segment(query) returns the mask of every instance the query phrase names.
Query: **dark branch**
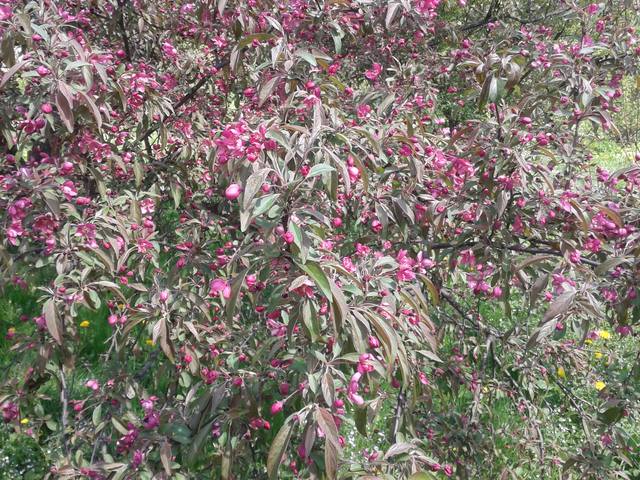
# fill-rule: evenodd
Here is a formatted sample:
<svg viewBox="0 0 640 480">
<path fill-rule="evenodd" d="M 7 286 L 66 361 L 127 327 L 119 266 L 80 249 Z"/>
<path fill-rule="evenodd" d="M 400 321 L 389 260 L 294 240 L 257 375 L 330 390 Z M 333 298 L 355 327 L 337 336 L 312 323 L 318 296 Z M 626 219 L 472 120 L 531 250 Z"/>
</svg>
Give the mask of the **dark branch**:
<svg viewBox="0 0 640 480">
<path fill-rule="evenodd" d="M 197 83 L 193 85 L 189 91 L 172 106 L 173 108 L 174 114 L 165 116 L 162 120 L 158 122 L 153 126 L 146 130 L 138 140 L 137 142 L 144 141 L 152 134 L 159 129 L 163 122 L 172 116 L 174 116 L 176 111 L 192 99 L 194 98 L 197 93 L 207 82 L 211 77 L 211 75 L 204 75 Z M 228 65 L 228 60 L 224 60 L 213 66 L 217 70 L 227 65 Z"/>
<path fill-rule="evenodd" d="M 131 62 L 132 57 L 130 45 L 126 29 L 124 18 L 124 7 L 126 3 L 126 0 L 119 0 L 118 3 L 119 9 L 118 20 L 123 40 L 126 57 L 127 61 Z"/>
</svg>

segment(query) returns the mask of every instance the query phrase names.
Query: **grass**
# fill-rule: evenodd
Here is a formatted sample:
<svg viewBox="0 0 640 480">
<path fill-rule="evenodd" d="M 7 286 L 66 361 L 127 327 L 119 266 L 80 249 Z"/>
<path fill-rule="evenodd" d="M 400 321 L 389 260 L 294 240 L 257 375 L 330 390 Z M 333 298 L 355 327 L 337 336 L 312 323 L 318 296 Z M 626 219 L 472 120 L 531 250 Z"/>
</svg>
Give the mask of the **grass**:
<svg viewBox="0 0 640 480">
<path fill-rule="evenodd" d="M 634 162 L 635 150 L 633 147 L 624 147 L 617 143 L 609 139 L 600 139 L 591 141 L 588 146 L 593 156 L 593 162 L 594 164 L 611 172 L 630 165 Z"/>
</svg>

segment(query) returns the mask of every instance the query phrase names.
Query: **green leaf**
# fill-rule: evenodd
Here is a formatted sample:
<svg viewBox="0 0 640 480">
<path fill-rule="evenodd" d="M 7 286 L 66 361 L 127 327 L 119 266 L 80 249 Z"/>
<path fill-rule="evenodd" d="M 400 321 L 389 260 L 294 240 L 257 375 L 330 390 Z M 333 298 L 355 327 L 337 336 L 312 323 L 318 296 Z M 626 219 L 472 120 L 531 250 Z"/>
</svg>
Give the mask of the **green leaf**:
<svg viewBox="0 0 640 480">
<path fill-rule="evenodd" d="M 617 422 L 622 418 L 624 413 L 624 409 L 618 406 L 615 406 L 610 408 L 599 414 L 600 418 L 605 424 L 609 425 Z"/>
<path fill-rule="evenodd" d="M 191 439 L 191 431 L 185 424 L 181 423 L 171 423 L 167 424 L 164 424 L 162 428 L 160 428 L 160 432 L 169 436 L 173 440 L 179 443 L 186 445 L 190 443 Z"/>
<path fill-rule="evenodd" d="M 551 304 L 540 323 L 540 325 L 544 324 L 552 320 L 568 311 L 572 305 L 576 295 L 575 291 L 571 290 L 563 293 L 556 298 Z"/>
<path fill-rule="evenodd" d="M 277 75 L 267 81 L 260 87 L 259 94 L 259 106 L 262 106 L 271 95 L 273 91 L 278 84 L 283 78 L 281 75 Z"/>
<path fill-rule="evenodd" d="M 296 246 L 300 249 L 300 254 L 302 262 L 305 263 L 307 259 L 309 253 L 310 247 L 310 243 L 309 239 L 302 228 L 293 221 L 289 221 L 288 229 L 293 233 L 294 237 L 294 242 Z"/>
<path fill-rule="evenodd" d="M 92 421 L 94 425 L 94 426 L 98 426 L 100 424 L 102 417 L 102 406 L 103 405 L 99 404 L 94 408 L 92 415 Z"/>
<path fill-rule="evenodd" d="M 273 479 L 278 478 L 278 470 L 283 458 L 291 438 L 293 427 L 293 416 L 290 416 L 285 422 L 276 435 L 271 444 L 267 460 L 267 471 L 269 479 Z"/>
<path fill-rule="evenodd" d="M 55 97 L 55 101 L 57 108 L 59 114 L 61 119 L 69 132 L 73 132 L 74 119 L 73 112 L 71 107 L 68 103 L 65 97 L 59 91 Z"/>
<path fill-rule="evenodd" d="M 340 450 L 341 450 L 338 438 L 338 431 L 332 414 L 324 408 L 318 407 L 315 412 L 315 417 L 318 424 L 324 433 L 326 438 L 325 447 L 325 454 L 324 458 L 325 462 L 325 472 L 328 479 L 336 479 L 337 465 Z"/>
<path fill-rule="evenodd" d="M 391 26 L 397 14 L 397 13 L 401 6 L 399 2 L 393 2 L 388 4 L 387 10 L 385 18 L 385 28 L 388 30 Z"/>
<path fill-rule="evenodd" d="M 343 325 L 349 314 L 349 307 L 346 301 L 346 299 L 341 289 L 336 285 L 334 281 L 330 279 L 330 287 L 333 295 L 332 312 L 332 317 L 334 321 L 334 327 L 336 334 L 340 334 Z"/>
<path fill-rule="evenodd" d="M 254 39 L 261 42 L 266 41 L 276 37 L 272 34 L 266 33 L 257 33 L 251 34 L 246 36 L 238 42 L 238 48 L 241 49 L 248 46 L 253 43 Z"/>
<path fill-rule="evenodd" d="M 0 80 L 0 87 L 1 89 L 15 73 L 23 67 L 27 65 L 28 61 L 24 60 L 21 60 L 21 61 L 17 63 L 10 68 L 5 72 Z"/>
<path fill-rule="evenodd" d="M 612 269 L 622 264 L 627 262 L 627 258 L 617 257 L 613 257 L 606 260 L 599 265 L 595 269 L 595 273 L 598 275 L 603 275 Z"/>
<path fill-rule="evenodd" d="M 248 271 L 248 269 L 244 269 L 238 273 L 231 283 L 231 294 L 226 306 L 226 312 L 227 320 L 230 321 L 232 320 L 235 313 L 237 303 L 241 289 Z"/>
<path fill-rule="evenodd" d="M 324 272 L 318 263 L 312 261 L 308 261 L 304 264 L 296 262 L 297 265 L 312 278 L 318 287 L 327 298 L 329 301 L 333 301 L 333 297 L 330 284 L 328 279 Z"/>
<path fill-rule="evenodd" d="M 413 474 L 406 480 L 436 480 L 437 478 L 435 475 L 430 472 L 417 472 Z"/>
<path fill-rule="evenodd" d="M 43 309 L 43 314 L 45 318 L 46 325 L 49 332 L 57 343 L 61 345 L 62 343 L 62 326 L 56 311 L 55 300 L 52 298 L 45 302 Z"/>
<path fill-rule="evenodd" d="M 269 210 L 274 204 L 280 195 L 278 194 L 271 194 L 266 196 L 261 197 L 257 200 L 255 208 L 253 212 L 252 217 L 257 217 Z"/>
<path fill-rule="evenodd" d="M 294 55 L 303 59 L 308 63 L 313 66 L 316 67 L 317 65 L 317 61 L 314 55 L 310 52 L 305 50 L 299 49 L 294 54 Z"/>
<path fill-rule="evenodd" d="M 330 165 L 326 164 L 315 164 L 310 170 L 306 178 L 310 178 L 321 175 L 325 173 L 331 172 L 335 171 L 335 168 Z"/>
<path fill-rule="evenodd" d="M 101 301 L 97 291 L 93 290 L 89 290 L 88 293 L 90 299 L 92 304 L 94 304 L 91 306 L 95 309 L 99 309 L 101 305 Z"/>
<path fill-rule="evenodd" d="M 166 475 L 171 476 L 171 465 L 172 451 L 170 442 L 165 440 L 162 445 L 160 449 L 160 456 L 161 462 L 165 471 Z"/>
<path fill-rule="evenodd" d="M 243 193 L 242 204 L 242 208 L 245 209 L 249 208 L 250 205 L 255 196 L 259 191 L 265 180 L 268 174 L 269 169 L 265 168 L 257 171 L 250 175 L 245 184 Z"/>
<path fill-rule="evenodd" d="M 401 442 L 395 444 L 391 446 L 385 454 L 384 459 L 386 460 L 392 457 L 400 455 L 408 452 L 414 449 L 415 447 L 413 444 L 405 442 Z"/>
</svg>

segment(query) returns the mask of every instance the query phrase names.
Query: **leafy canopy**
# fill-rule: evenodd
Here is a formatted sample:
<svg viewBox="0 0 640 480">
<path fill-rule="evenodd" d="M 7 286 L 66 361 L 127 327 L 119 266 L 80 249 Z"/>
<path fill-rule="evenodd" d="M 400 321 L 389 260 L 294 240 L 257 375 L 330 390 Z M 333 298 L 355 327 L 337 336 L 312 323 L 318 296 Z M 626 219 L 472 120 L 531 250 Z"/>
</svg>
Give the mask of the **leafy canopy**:
<svg viewBox="0 0 640 480">
<path fill-rule="evenodd" d="M 518 477 L 517 465 L 529 465 L 539 479 L 565 468 L 585 478 L 609 472 L 627 478 L 638 465 L 638 435 L 624 426 L 638 420 L 638 348 L 618 348 L 605 366 L 590 359 L 590 347 L 626 343 L 638 326 L 640 169 L 635 164 L 614 172 L 594 168 L 583 138 L 592 129 L 617 134 L 611 117 L 622 95 L 621 81 L 636 71 L 639 48 L 634 1 L 484 0 L 144 1 L 9 1 L 1 2 L 0 149 L 1 264 L 6 291 L 25 290 L 39 310 L 7 329 L 0 399 L 5 423 L 47 446 L 52 476 L 63 478 L 353 478 Z M 573 433 L 571 442 L 554 441 L 565 430 Z"/>
</svg>

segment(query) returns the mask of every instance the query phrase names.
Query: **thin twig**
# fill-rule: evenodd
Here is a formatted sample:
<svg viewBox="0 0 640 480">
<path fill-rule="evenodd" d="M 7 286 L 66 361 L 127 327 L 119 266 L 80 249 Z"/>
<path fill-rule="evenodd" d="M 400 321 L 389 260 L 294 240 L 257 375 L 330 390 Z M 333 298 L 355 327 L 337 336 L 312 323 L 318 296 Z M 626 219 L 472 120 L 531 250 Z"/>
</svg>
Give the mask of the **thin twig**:
<svg viewBox="0 0 640 480">
<path fill-rule="evenodd" d="M 177 110 L 193 98 L 203 85 L 205 85 L 212 75 L 204 75 L 197 83 L 193 85 L 189 91 L 172 106 L 174 112 Z M 146 130 L 138 140 L 138 142 L 147 140 L 149 136 L 158 130 L 163 123 L 165 121 L 172 116 L 175 116 L 175 112 L 173 115 L 167 115 L 153 126 Z M 222 68 L 228 64 L 228 60 L 224 60 L 213 66 L 217 70 Z"/>
<path fill-rule="evenodd" d="M 68 416 L 68 393 L 65 374 L 65 369 L 64 365 L 60 365 L 60 383 L 61 387 L 60 392 L 60 399 L 62 406 L 61 418 L 62 434 L 63 446 L 67 459 L 69 456 L 69 448 L 67 436 Z"/>
<path fill-rule="evenodd" d="M 399 429 L 400 425 L 400 421 L 404 407 L 405 401 L 405 397 L 401 386 L 397 396 L 396 406 L 394 416 L 394 421 L 392 431 L 392 438 L 394 443 L 397 442 L 397 436 Z"/>
<path fill-rule="evenodd" d="M 126 0 L 119 0 L 118 3 L 119 8 L 118 19 L 119 24 L 124 44 L 124 46 L 127 62 L 132 60 L 131 50 L 124 19 L 124 7 L 126 3 Z"/>
</svg>

